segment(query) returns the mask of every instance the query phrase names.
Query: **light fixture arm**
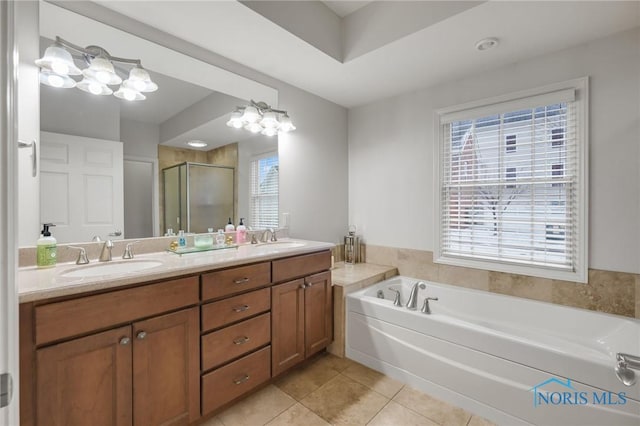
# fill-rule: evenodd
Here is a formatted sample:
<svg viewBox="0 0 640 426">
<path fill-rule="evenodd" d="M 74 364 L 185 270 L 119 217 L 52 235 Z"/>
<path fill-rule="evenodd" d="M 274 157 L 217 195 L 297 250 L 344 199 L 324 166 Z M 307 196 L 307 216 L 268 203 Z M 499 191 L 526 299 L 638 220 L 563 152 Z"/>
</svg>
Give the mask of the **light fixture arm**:
<svg viewBox="0 0 640 426">
<path fill-rule="evenodd" d="M 257 104 L 254 100 L 250 100 L 250 104 L 256 108 L 262 113 L 269 111 L 275 112 L 281 114 L 287 114 L 287 111 L 275 109 L 270 106 L 264 102 L 257 102 Z M 242 108 L 246 108 L 244 107 L 238 107 L 239 109 Z"/>
<path fill-rule="evenodd" d="M 116 62 L 132 64 L 142 67 L 141 60 L 137 59 L 132 59 L 117 57 L 110 55 L 108 51 L 102 47 L 93 45 L 84 48 L 61 38 L 62 37 L 56 36 L 56 43 L 68 48 L 72 49 L 88 57 L 96 57 L 100 56 L 108 59 L 113 62 Z"/>
</svg>

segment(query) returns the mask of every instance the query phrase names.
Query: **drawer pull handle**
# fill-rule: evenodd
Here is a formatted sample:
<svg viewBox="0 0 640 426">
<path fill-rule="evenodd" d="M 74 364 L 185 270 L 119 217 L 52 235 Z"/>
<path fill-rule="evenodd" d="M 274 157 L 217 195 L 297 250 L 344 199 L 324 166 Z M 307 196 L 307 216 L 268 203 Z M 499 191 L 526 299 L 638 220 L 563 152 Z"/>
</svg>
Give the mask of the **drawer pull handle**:
<svg viewBox="0 0 640 426">
<path fill-rule="evenodd" d="M 239 385 L 249 380 L 250 376 L 246 374 L 245 375 L 239 378 L 233 380 L 236 385 Z"/>
<path fill-rule="evenodd" d="M 242 305 L 236 306 L 232 308 L 234 312 L 238 312 L 237 313 L 245 311 L 249 309 L 250 308 L 249 305 L 243 304 L 245 305 Z"/>
<path fill-rule="evenodd" d="M 137 339 L 141 340 L 146 338 L 147 333 L 143 331 L 139 331 L 141 332 L 138 332 L 136 336 L 137 338 Z"/>
<path fill-rule="evenodd" d="M 249 279 L 251 278 L 245 277 L 244 278 L 236 279 L 234 280 L 234 284 L 241 284 L 246 283 L 251 280 Z"/>
<path fill-rule="evenodd" d="M 241 336 L 243 337 L 239 337 L 233 340 L 233 343 L 236 345 L 241 345 L 246 343 L 250 340 L 249 337 L 245 336 Z"/>
<path fill-rule="evenodd" d="M 130 342 L 130 338 L 128 337 L 122 337 L 119 342 L 122 345 L 128 345 Z"/>
</svg>

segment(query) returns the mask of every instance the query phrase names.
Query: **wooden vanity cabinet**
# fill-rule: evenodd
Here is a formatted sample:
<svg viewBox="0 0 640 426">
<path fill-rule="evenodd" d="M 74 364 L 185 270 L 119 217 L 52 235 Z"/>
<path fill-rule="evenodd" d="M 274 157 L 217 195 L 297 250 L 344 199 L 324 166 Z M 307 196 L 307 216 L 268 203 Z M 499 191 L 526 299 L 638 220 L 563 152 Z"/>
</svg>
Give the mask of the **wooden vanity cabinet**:
<svg viewBox="0 0 640 426">
<path fill-rule="evenodd" d="M 33 325 L 30 330 L 21 330 L 21 351 L 30 351 L 33 355 L 21 354 L 21 399 L 22 425 L 130 425 L 187 424 L 198 419 L 200 415 L 199 348 L 199 277 L 189 277 L 57 302 L 21 306 L 21 325 Z M 95 306 L 99 317 L 88 314 Z M 86 313 L 86 321 L 80 321 Z M 51 328 L 51 322 L 59 326 Z"/>
<path fill-rule="evenodd" d="M 332 289 L 330 267 L 330 253 L 326 251 L 273 262 L 273 275 L 286 279 L 301 275 L 307 276 L 272 286 L 272 376 L 276 376 L 323 349 L 331 343 L 333 335 L 332 306 Z"/>
</svg>

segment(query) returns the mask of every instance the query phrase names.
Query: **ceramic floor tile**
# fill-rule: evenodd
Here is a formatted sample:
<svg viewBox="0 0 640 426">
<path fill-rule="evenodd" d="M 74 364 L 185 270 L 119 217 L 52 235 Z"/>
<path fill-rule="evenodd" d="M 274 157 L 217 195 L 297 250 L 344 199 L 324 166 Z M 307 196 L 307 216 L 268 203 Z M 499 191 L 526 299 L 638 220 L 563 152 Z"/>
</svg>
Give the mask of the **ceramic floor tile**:
<svg viewBox="0 0 640 426">
<path fill-rule="evenodd" d="M 470 420 L 468 424 L 468 426 L 496 426 L 494 423 L 488 420 L 478 416 L 473 415 Z"/>
<path fill-rule="evenodd" d="M 342 374 L 372 389 L 388 398 L 392 398 L 403 387 L 402 383 L 363 365 L 354 362 L 353 365 L 344 370 Z"/>
<path fill-rule="evenodd" d="M 318 359 L 314 364 L 319 364 L 324 366 L 327 368 L 331 368 L 339 372 L 341 372 L 353 365 L 357 363 L 347 358 L 341 358 L 332 354 L 325 354 Z"/>
<path fill-rule="evenodd" d="M 288 409 L 279 415 L 267 424 L 267 426 L 330 426 L 330 424 L 298 402 L 297 404 Z"/>
<path fill-rule="evenodd" d="M 210 419 L 201 424 L 200 426 L 225 426 L 219 419 L 218 417 L 214 417 Z"/>
<path fill-rule="evenodd" d="M 438 426 L 434 422 L 395 402 L 391 401 L 366 425 L 370 426 Z"/>
<path fill-rule="evenodd" d="M 325 363 L 316 362 L 304 368 L 296 370 L 284 375 L 282 378 L 277 380 L 275 384 L 278 388 L 285 392 L 295 399 L 299 401 L 310 393 L 317 389 L 334 377 L 340 373 Z"/>
<path fill-rule="evenodd" d="M 338 375 L 302 400 L 302 404 L 333 425 L 364 425 L 369 421 L 388 403 L 389 399 L 351 379 L 342 375 Z"/>
<path fill-rule="evenodd" d="M 253 426 L 265 424 L 295 404 L 297 402 L 288 395 L 273 385 L 270 385 L 241 401 L 231 407 L 217 416 L 225 426 Z"/>
<path fill-rule="evenodd" d="M 396 402 L 426 417 L 443 426 L 466 426 L 469 421 L 471 414 L 466 411 L 427 395 L 417 390 L 405 386 L 393 399 Z"/>
</svg>

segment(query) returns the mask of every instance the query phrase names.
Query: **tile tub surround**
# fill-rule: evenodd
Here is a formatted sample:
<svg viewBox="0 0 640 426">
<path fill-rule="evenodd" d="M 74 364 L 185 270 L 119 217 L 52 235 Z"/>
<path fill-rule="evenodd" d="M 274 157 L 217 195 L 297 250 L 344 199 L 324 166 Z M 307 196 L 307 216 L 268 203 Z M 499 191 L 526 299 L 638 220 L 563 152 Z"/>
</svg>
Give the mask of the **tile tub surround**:
<svg viewBox="0 0 640 426">
<path fill-rule="evenodd" d="M 289 425 L 293 426 L 364 425 L 374 426 L 389 425 L 414 425 L 435 426 L 440 425 L 463 426 L 490 426 L 494 424 L 459 408 L 438 400 L 351 360 L 336 357 L 330 354 L 322 354 L 310 362 L 286 374 L 281 378 L 202 423 L 203 426 L 230 426 Z"/>
<path fill-rule="evenodd" d="M 640 274 L 636 274 L 589 269 L 588 284 L 578 283 L 468 268 L 433 263 L 433 253 L 429 251 L 397 248 L 383 246 L 367 245 L 367 262 L 391 265 L 397 267 L 400 275 L 492 292 L 531 299 L 568 306 L 631 317 L 640 318 Z"/>
<path fill-rule="evenodd" d="M 350 293 L 397 275 L 398 271 L 396 267 L 369 263 L 359 263 L 351 265 L 343 262 L 338 262 L 332 270 L 333 295 L 334 307 L 334 342 L 329 346 L 328 351 L 336 356 L 345 357 L 345 296 Z"/>
</svg>

